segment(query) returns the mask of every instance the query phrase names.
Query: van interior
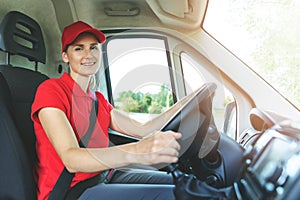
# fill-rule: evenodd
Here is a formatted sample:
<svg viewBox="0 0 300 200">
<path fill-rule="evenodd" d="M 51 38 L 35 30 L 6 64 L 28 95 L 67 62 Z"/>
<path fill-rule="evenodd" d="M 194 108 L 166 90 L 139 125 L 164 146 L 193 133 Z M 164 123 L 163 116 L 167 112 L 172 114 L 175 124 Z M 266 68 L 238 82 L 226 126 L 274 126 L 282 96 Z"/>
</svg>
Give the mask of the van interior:
<svg viewBox="0 0 300 200">
<path fill-rule="evenodd" d="M 298 199 L 300 195 L 300 138 L 299 109 L 268 84 L 256 73 L 248 67 L 244 60 L 238 57 L 203 28 L 211 0 L 91 0 L 87 1 L 73 0 L 2 0 L 0 11 L 0 142 L 0 152 L 3 159 L 0 165 L 0 199 L 27 200 L 36 200 L 36 191 L 34 167 L 37 158 L 35 150 L 35 135 L 30 115 L 32 103 L 38 86 L 47 79 L 60 77 L 64 73 L 68 73 L 68 65 L 61 60 L 61 35 L 64 27 L 80 19 L 103 31 L 108 41 L 102 45 L 102 62 L 96 77 L 97 83 L 97 90 L 101 91 L 114 107 L 122 109 L 138 120 L 150 120 L 187 95 L 195 92 L 193 98 L 176 113 L 161 130 L 172 130 L 181 132 L 183 136 L 180 142 L 182 147 L 178 163 L 152 167 L 156 170 L 169 171 L 175 179 L 174 193 L 177 199 L 236 199 L 240 200 L 253 199 Z M 110 145 L 117 145 L 139 140 L 110 130 Z M 150 98 L 154 104 L 146 104 L 147 110 L 142 107 L 134 107 L 122 98 L 130 93 L 131 102 L 140 95 L 141 99 Z"/>
</svg>

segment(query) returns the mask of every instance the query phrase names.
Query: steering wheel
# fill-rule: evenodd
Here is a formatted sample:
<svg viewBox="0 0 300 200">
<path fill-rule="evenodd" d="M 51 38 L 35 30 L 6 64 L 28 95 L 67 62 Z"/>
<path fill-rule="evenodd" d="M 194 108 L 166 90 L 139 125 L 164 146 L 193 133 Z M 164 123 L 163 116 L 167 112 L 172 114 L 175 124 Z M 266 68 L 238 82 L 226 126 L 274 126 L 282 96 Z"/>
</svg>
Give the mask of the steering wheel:
<svg viewBox="0 0 300 200">
<path fill-rule="evenodd" d="M 182 107 L 167 123 L 162 129 L 162 131 L 172 130 L 173 131 L 182 133 L 182 137 L 178 141 L 181 147 L 180 151 L 180 155 L 178 163 L 182 162 L 186 162 L 185 160 L 189 158 L 194 158 L 201 155 L 201 157 L 207 155 L 212 148 L 208 141 L 212 141 L 207 133 L 209 132 L 209 127 L 212 121 L 212 101 L 214 93 L 217 87 L 215 83 L 206 83 L 201 87 L 189 101 L 185 103 Z"/>
</svg>

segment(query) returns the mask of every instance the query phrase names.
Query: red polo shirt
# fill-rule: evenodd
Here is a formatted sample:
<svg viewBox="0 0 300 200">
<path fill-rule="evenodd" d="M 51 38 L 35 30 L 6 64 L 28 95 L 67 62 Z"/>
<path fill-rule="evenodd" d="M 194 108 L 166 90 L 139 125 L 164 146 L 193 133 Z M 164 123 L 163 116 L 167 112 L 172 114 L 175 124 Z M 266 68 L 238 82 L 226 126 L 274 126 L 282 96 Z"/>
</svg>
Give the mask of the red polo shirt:
<svg viewBox="0 0 300 200">
<path fill-rule="evenodd" d="M 69 120 L 78 140 L 85 134 L 89 126 L 89 118 L 92 105 L 92 100 L 96 97 L 98 100 L 98 119 L 88 145 L 89 148 L 98 147 L 107 147 L 109 141 L 108 134 L 108 130 L 110 123 L 110 112 L 112 108 L 111 104 L 107 101 L 101 93 L 97 92 L 94 93 L 90 91 L 87 95 L 74 80 L 66 73 L 60 78 L 47 80 L 40 85 L 37 91 L 34 102 L 32 106 L 32 112 L 31 116 L 34 123 L 34 127 L 36 136 L 36 149 L 38 157 L 36 168 L 37 175 L 38 199 L 47 199 L 56 182 L 64 167 L 62 162 L 49 140 L 37 116 L 38 111 L 42 108 L 47 107 L 52 107 L 57 108 L 63 111 Z M 99 174 L 99 173 L 76 173 L 72 181 L 71 187 L 81 181 Z"/>
</svg>

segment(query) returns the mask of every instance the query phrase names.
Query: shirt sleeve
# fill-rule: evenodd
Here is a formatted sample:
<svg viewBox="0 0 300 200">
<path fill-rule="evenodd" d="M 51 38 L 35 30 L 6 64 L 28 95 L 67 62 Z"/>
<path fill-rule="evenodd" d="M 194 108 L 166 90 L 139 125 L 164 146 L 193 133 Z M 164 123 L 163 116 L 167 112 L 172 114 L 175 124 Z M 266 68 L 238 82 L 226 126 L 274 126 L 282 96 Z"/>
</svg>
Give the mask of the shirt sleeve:
<svg viewBox="0 0 300 200">
<path fill-rule="evenodd" d="M 110 112 L 113 108 L 113 107 L 107 100 L 102 93 L 98 92 L 96 92 L 96 95 L 99 102 L 101 103 L 108 113 L 110 113 Z"/>
<path fill-rule="evenodd" d="M 51 80 L 47 80 L 40 85 L 37 90 L 34 101 L 32 105 L 31 112 L 31 117 L 33 120 L 37 120 L 37 114 L 39 110 L 46 107 L 50 107 L 57 108 L 61 110 L 66 113 L 67 109 L 65 106 L 68 104 L 64 103 L 64 102 L 68 101 L 67 97 L 63 93 L 61 88 L 58 84 Z"/>
</svg>

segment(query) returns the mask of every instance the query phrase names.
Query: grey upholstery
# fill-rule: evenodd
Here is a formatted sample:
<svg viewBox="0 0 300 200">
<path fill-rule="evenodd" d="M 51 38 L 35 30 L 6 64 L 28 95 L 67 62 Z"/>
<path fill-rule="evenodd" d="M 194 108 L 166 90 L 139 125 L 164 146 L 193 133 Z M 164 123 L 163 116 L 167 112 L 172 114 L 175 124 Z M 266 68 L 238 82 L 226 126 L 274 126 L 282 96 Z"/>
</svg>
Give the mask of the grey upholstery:
<svg viewBox="0 0 300 200">
<path fill-rule="evenodd" d="M 41 29 L 37 22 L 28 16 L 24 15 L 24 14 L 17 11 L 12 11 L 7 13 L 3 19 L 1 23 L 0 30 L 0 49 L 12 55 L 20 55 L 25 57 L 32 61 L 44 63 L 46 62 L 46 51 L 42 33 Z M 17 38 L 21 38 L 23 40 L 17 40 Z M 22 43 L 22 41 L 26 41 L 26 43 Z"/>
<path fill-rule="evenodd" d="M 33 124 L 30 118 L 31 107 L 35 94 L 37 88 L 39 84 L 49 78 L 39 72 L 26 69 L 20 66 L 13 66 L 8 63 L 0 65 L 0 155 L 2 159 L 0 163 L 0 199 L 13 199 L 32 200 L 36 199 L 36 187 L 34 179 L 34 163 L 36 159 L 35 144 L 35 138 Z M 13 11 L 7 14 L 4 18 L 0 26 L 0 50 L 5 52 L 10 55 L 18 54 L 25 57 L 34 62 L 45 62 L 45 47 L 42 35 L 39 25 L 31 18 L 21 13 Z M 32 49 L 23 46 L 11 41 L 15 34 L 32 43 Z M 23 33 L 18 30 L 12 30 L 17 29 L 19 22 L 25 29 L 32 30 L 28 33 Z"/>
</svg>

